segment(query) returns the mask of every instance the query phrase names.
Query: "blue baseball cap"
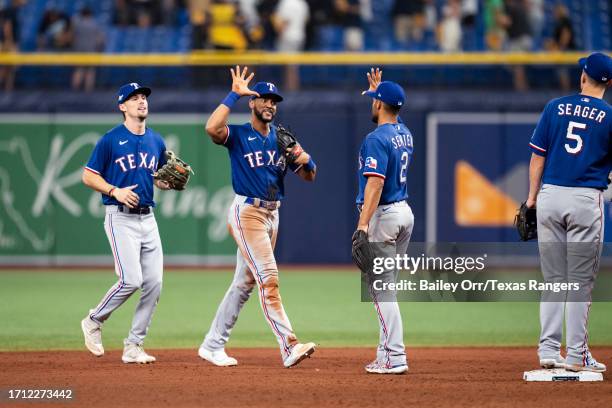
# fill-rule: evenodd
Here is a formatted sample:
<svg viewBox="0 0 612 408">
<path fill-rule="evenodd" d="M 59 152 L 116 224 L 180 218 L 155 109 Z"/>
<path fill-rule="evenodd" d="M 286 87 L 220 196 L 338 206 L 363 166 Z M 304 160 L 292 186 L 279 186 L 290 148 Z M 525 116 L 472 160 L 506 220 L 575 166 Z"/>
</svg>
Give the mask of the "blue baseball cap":
<svg viewBox="0 0 612 408">
<path fill-rule="evenodd" d="M 147 87 L 143 87 L 136 83 L 131 83 L 123 85 L 119 88 L 118 95 L 118 104 L 122 104 L 131 96 L 137 93 L 142 93 L 148 97 L 151 93 L 151 89 Z"/>
<path fill-rule="evenodd" d="M 605 83 L 612 79 L 612 60 L 608 55 L 598 52 L 594 52 L 586 58 L 580 58 L 579 63 L 580 67 L 584 70 L 589 77 L 598 82 Z"/>
<path fill-rule="evenodd" d="M 363 92 L 363 94 L 382 101 L 391 106 L 396 107 L 401 107 L 405 102 L 406 97 L 403 88 L 398 84 L 394 82 L 390 81 L 384 81 L 380 83 L 375 91 L 367 91 Z"/>
<path fill-rule="evenodd" d="M 283 98 L 275 84 L 270 82 L 257 82 L 251 90 L 256 92 L 262 97 L 270 97 L 277 102 L 283 101 Z M 257 97 L 253 97 L 250 99 L 254 99 Z"/>
</svg>

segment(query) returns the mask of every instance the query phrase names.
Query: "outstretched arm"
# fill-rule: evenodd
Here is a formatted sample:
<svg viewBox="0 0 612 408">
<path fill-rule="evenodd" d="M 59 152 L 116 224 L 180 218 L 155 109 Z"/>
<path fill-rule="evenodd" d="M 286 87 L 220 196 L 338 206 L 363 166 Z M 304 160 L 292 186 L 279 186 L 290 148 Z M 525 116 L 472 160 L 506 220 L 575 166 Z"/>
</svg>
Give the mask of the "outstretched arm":
<svg viewBox="0 0 612 408">
<path fill-rule="evenodd" d="M 232 80 L 232 90 L 223 101 L 215 110 L 211 115 L 208 120 L 205 127 L 207 133 L 215 144 L 223 144 L 226 140 L 228 136 L 227 126 L 229 114 L 234 104 L 243 96 L 260 96 L 257 92 L 251 91 L 248 87 L 249 82 L 254 78 L 254 72 L 247 76 L 248 70 L 247 66 L 241 71 L 239 66 L 230 69 Z"/>
</svg>

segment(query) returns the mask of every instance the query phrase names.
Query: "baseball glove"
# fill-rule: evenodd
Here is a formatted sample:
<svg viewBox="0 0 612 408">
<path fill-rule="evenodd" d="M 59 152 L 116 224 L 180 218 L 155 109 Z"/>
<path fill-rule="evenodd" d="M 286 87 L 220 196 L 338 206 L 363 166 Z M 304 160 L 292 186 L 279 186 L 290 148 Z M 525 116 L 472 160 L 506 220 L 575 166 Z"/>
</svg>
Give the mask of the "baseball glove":
<svg viewBox="0 0 612 408">
<path fill-rule="evenodd" d="M 537 216 L 535 208 L 528 208 L 525 202 L 523 202 L 518 210 L 514 220 L 514 224 L 517 229 L 521 240 L 524 241 L 532 240 L 537 238 Z"/>
<path fill-rule="evenodd" d="M 362 272 L 367 273 L 372 271 L 374 259 L 374 252 L 368 240 L 368 237 L 366 232 L 362 230 L 356 230 L 352 237 L 352 259 Z"/>
<path fill-rule="evenodd" d="M 278 146 L 279 154 L 284 155 L 288 164 L 293 164 L 303 151 L 302 147 L 298 142 L 295 136 L 288 130 L 281 125 L 277 125 L 276 129 L 277 141 Z"/>
<path fill-rule="evenodd" d="M 153 179 L 160 180 L 167 182 L 172 189 L 177 190 L 184 190 L 193 171 L 189 165 L 178 157 L 172 150 L 166 150 L 165 154 L 166 158 L 166 163 L 157 171 L 153 173 Z"/>
</svg>

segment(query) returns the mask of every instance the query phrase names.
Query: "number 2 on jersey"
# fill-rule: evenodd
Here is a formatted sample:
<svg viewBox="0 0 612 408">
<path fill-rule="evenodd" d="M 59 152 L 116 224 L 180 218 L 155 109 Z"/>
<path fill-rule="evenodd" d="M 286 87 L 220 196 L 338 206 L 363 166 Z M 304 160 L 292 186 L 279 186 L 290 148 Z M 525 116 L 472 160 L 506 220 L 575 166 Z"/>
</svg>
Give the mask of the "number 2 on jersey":
<svg viewBox="0 0 612 408">
<path fill-rule="evenodd" d="M 577 142 L 575 147 L 571 147 L 569 143 L 565 143 L 564 147 L 568 153 L 573 154 L 577 154 L 582 150 L 583 146 L 583 142 L 582 138 L 578 135 L 573 133 L 574 128 L 581 129 L 586 129 L 586 124 L 572 121 L 570 121 L 568 125 L 566 137 Z"/>
<path fill-rule="evenodd" d="M 408 152 L 404 151 L 401 156 L 400 160 L 401 166 L 399 174 L 400 182 L 401 183 L 405 183 L 407 179 L 406 176 L 406 171 L 409 163 L 409 157 Z"/>
</svg>

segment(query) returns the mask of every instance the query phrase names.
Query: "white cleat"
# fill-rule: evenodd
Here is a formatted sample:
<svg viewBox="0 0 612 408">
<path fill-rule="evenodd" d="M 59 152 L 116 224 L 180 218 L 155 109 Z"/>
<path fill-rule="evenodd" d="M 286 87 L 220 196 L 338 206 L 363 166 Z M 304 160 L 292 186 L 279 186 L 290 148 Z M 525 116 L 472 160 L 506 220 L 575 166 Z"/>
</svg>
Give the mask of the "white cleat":
<svg viewBox="0 0 612 408">
<path fill-rule="evenodd" d="M 369 364 L 365 368 L 366 372 L 376 374 L 393 374 L 397 375 L 406 373 L 408 370 L 408 366 L 404 364 L 390 367 L 380 363 L 376 360 Z"/>
<path fill-rule="evenodd" d="M 156 358 L 146 353 L 141 345 L 129 342 L 124 342 L 124 349 L 122 357 L 122 361 L 127 364 L 128 363 L 146 364 L 155 362 Z"/>
<path fill-rule="evenodd" d="M 588 371 L 601 373 L 605 372 L 607 368 L 605 364 L 597 362 L 593 357 L 590 352 L 587 352 L 586 359 L 586 364 L 578 364 L 580 365 L 569 364 L 569 363 L 565 365 L 566 370 L 575 372 L 584 371 Z"/>
<path fill-rule="evenodd" d="M 198 355 L 203 359 L 217 366 L 224 367 L 232 366 L 236 366 L 238 363 L 236 359 L 228 356 L 224 349 L 213 351 L 207 349 L 201 346 L 198 351 Z"/>
<path fill-rule="evenodd" d="M 98 357 L 104 355 L 104 349 L 102 344 L 101 335 L 101 326 L 97 323 L 92 320 L 88 315 L 81 322 L 81 327 L 84 335 L 85 345 L 90 352 L 94 355 Z"/>
<path fill-rule="evenodd" d="M 541 367 L 545 369 L 564 368 L 566 367 L 566 359 L 559 355 L 558 356 L 551 358 L 540 358 L 539 362 Z"/>
<path fill-rule="evenodd" d="M 292 367 L 298 364 L 303 360 L 307 358 L 315 352 L 316 344 L 311 342 L 306 344 L 298 343 L 292 348 L 291 353 L 283 362 L 285 367 L 288 368 Z"/>
</svg>

